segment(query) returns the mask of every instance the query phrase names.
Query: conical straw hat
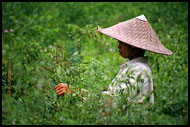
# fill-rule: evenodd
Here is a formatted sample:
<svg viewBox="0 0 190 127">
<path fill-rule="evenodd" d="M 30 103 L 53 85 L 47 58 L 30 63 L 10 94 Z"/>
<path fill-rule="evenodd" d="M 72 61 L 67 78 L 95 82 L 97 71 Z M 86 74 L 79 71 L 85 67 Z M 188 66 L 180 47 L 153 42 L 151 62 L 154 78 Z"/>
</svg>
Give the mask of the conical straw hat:
<svg viewBox="0 0 190 127">
<path fill-rule="evenodd" d="M 132 46 L 156 53 L 168 55 L 172 55 L 172 52 L 168 49 L 162 44 L 151 26 L 148 22 L 144 15 L 141 15 L 139 16 L 123 22 L 121 22 L 115 25 L 108 28 L 102 29 L 98 27 L 98 32 L 102 33 L 116 39 Z"/>
</svg>

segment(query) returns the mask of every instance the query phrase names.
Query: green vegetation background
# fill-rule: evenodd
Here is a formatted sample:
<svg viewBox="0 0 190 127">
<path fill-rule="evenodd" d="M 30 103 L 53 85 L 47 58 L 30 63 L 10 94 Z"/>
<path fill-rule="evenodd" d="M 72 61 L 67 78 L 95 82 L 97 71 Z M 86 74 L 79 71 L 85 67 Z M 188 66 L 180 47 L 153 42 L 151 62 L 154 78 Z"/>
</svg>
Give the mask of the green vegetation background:
<svg viewBox="0 0 190 127">
<path fill-rule="evenodd" d="M 132 125 L 137 124 L 188 124 L 188 2 L 143 2 L 123 2 L 119 3 L 115 2 L 101 2 L 75 3 L 69 2 L 65 3 L 35 2 L 28 2 L 24 3 L 14 2 L 3 2 L 2 5 L 2 125 L 13 124 L 64 124 L 128 124 Z M 143 105 L 127 104 L 125 97 L 121 96 L 116 100 L 111 101 L 118 101 L 118 105 L 109 107 L 109 98 L 103 98 L 100 93 L 105 90 L 119 71 L 119 68 L 122 63 L 122 59 L 117 52 L 117 41 L 104 35 L 100 35 L 96 30 L 97 24 L 102 28 L 111 26 L 119 22 L 133 18 L 142 14 L 144 14 L 164 45 L 173 52 L 173 56 L 168 56 L 146 52 L 153 75 L 155 104 L 149 107 Z M 53 87 L 62 82 L 72 85 L 74 90 L 78 88 L 84 88 L 90 90 L 91 96 L 87 101 L 83 101 L 81 96 L 77 93 L 69 95 L 64 98 L 57 96 Z M 10 98 L 8 98 L 8 72 L 9 64 L 11 67 L 11 91 Z M 130 111 L 126 116 L 126 108 Z"/>
</svg>

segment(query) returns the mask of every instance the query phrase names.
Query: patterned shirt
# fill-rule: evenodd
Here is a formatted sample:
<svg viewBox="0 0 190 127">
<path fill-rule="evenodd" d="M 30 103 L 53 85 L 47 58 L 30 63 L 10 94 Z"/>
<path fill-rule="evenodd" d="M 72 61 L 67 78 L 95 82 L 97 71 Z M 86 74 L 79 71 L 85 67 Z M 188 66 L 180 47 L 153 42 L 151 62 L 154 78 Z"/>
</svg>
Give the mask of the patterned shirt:
<svg viewBox="0 0 190 127">
<path fill-rule="evenodd" d="M 128 62 L 123 64 L 120 66 L 120 70 L 116 77 L 109 86 L 107 91 L 104 91 L 103 94 L 107 94 L 113 96 L 117 96 L 119 92 L 123 91 L 128 94 L 128 100 L 131 101 L 131 99 L 130 98 L 135 96 L 135 101 L 138 103 L 143 103 L 143 102 L 147 95 L 148 95 L 152 104 L 154 103 L 153 87 L 153 83 L 151 70 L 147 62 L 148 62 L 147 58 L 143 57 L 138 57 Z"/>
</svg>

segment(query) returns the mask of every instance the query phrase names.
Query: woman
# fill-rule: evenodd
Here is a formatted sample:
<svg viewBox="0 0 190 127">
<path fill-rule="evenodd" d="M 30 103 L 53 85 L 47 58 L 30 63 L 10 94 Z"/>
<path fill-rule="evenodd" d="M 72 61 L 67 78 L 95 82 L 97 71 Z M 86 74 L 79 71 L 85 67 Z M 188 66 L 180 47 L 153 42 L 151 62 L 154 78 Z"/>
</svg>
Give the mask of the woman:
<svg viewBox="0 0 190 127">
<path fill-rule="evenodd" d="M 143 103 L 144 98 L 145 100 L 145 96 L 143 96 L 143 94 L 145 95 L 149 93 L 151 94 L 150 98 L 150 102 L 154 104 L 154 100 L 153 93 L 151 93 L 153 90 L 153 84 L 152 79 L 151 70 L 147 62 L 148 62 L 147 58 L 144 57 L 145 50 L 131 46 L 120 41 L 118 41 L 119 43 L 119 47 L 118 45 L 119 50 L 119 54 L 124 58 L 128 58 L 130 61 L 121 65 L 120 68 L 120 70 L 116 77 L 112 82 L 107 91 L 103 92 L 103 94 L 113 95 L 118 95 L 118 93 L 122 90 L 124 90 L 126 93 L 127 87 L 128 89 L 130 85 L 135 86 L 136 89 L 133 89 L 129 91 L 132 92 L 128 94 L 131 98 L 134 96 L 136 96 L 134 101 L 135 101 L 138 103 Z M 138 78 L 142 80 L 144 81 L 140 83 L 139 84 L 137 80 Z M 129 97 L 129 101 L 131 101 Z M 139 89 L 139 90 L 137 89 L 138 87 Z M 139 91 L 138 93 L 136 92 Z"/>
<path fill-rule="evenodd" d="M 107 94 L 111 96 L 116 96 L 122 91 L 126 92 L 129 96 L 128 100 L 132 102 L 131 98 L 135 97 L 134 101 L 138 103 L 143 103 L 144 99 L 149 96 L 151 104 L 152 103 L 154 103 L 153 88 L 153 82 L 152 77 L 151 70 L 148 64 L 147 63 L 147 58 L 144 57 L 145 50 L 150 51 L 156 53 L 167 55 L 172 55 L 172 52 L 162 45 L 156 34 L 149 23 L 148 22 L 144 15 L 142 15 L 124 22 L 122 22 L 108 28 L 102 29 L 98 28 L 98 32 L 99 32 L 106 35 L 111 37 L 117 39 L 119 43 L 119 47 L 118 45 L 120 55 L 124 58 L 128 58 L 130 61 L 122 65 L 121 64 L 120 70 L 116 77 L 109 86 L 107 91 L 104 91 L 103 94 Z M 67 84 L 62 83 L 55 86 L 55 90 L 56 90 L 58 95 L 63 95 L 66 93 L 70 93 L 70 87 L 66 92 Z M 132 89 L 129 90 L 130 86 Z"/>
</svg>

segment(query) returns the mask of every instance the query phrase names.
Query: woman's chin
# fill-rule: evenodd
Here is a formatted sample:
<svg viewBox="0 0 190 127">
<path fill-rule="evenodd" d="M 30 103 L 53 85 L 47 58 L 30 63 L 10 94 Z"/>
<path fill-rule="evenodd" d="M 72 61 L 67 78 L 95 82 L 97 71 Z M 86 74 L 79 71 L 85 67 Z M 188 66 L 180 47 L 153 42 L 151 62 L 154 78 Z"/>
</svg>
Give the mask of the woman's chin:
<svg viewBox="0 0 190 127">
<path fill-rule="evenodd" d="M 124 58 L 126 58 L 128 57 L 124 55 L 120 52 L 119 51 L 119 55 Z"/>
<path fill-rule="evenodd" d="M 127 58 L 121 54 L 118 54 L 123 58 Z"/>
<path fill-rule="evenodd" d="M 124 56 L 120 53 L 118 54 L 122 57 Z"/>
<path fill-rule="evenodd" d="M 129 57 L 127 56 L 121 55 L 122 57 L 126 59 L 127 58 Z"/>
</svg>

